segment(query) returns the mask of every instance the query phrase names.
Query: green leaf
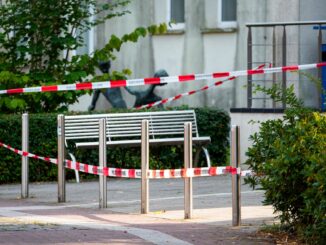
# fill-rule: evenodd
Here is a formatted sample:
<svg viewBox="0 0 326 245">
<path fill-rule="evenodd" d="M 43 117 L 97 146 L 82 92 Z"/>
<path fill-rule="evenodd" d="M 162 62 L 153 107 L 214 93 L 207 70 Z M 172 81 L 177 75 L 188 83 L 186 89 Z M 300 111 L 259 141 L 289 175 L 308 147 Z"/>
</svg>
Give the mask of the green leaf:
<svg viewBox="0 0 326 245">
<path fill-rule="evenodd" d="M 122 42 L 117 36 L 113 35 L 112 34 L 109 42 L 109 47 L 110 45 L 111 49 L 117 49 L 115 50 L 119 51 L 122 44 Z"/>
</svg>

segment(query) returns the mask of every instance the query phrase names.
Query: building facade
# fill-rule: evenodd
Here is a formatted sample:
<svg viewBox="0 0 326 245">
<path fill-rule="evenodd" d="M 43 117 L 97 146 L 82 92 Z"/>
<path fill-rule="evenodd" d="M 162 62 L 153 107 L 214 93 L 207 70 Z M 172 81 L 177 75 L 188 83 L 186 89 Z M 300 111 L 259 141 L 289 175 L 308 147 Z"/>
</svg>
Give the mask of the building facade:
<svg viewBox="0 0 326 245">
<path fill-rule="evenodd" d="M 326 20 L 326 2 L 322 0 L 230 0 L 133 0 L 127 7 L 132 13 L 122 17 L 113 19 L 89 32 L 87 51 L 103 47 L 112 34 L 119 36 L 132 31 L 137 27 L 173 21 L 166 34 L 143 38 L 136 44 L 132 43 L 124 45 L 111 65 L 113 70 L 131 69 L 133 73 L 130 78 L 151 77 L 157 69 L 164 69 L 171 75 L 178 75 L 192 73 L 206 73 L 247 69 L 248 65 L 248 29 L 246 23 L 287 22 Z M 239 78 L 235 80 L 227 82 L 220 86 L 201 93 L 186 97 L 169 105 L 174 106 L 185 104 L 191 106 L 207 106 L 221 108 L 227 110 L 233 107 L 248 107 L 247 84 L 247 78 Z M 319 51 L 317 40 L 318 31 L 314 30 L 312 25 L 287 27 L 287 65 L 296 64 L 314 63 L 318 61 Z M 254 47 L 252 68 L 262 63 L 271 63 L 275 66 L 282 65 L 281 47 L 283 29 L 277 26 L 275 38 L 276 39 L 274 61 L 271 48 L 272 32 L 269 28 L 256 28 L 252 30 L 252 42 L 258 44 Z M 293 82 L 297 95 L 305 100 L 306 105 L 318 108 L 320 92 L 316 85 L 306 80 L 299 75 L 291 74 L 287 77 L 289 86 Z M 155 90 L 161 97 L 166 98 L 211 84 L 216 81 L 211 80 L 190 82 L 179 84 L 171 84 L 160 87 Z M 252 100 L 252 107 L 260 108 L 281 107 L 274 104 L 267 98 Z M 91 96 L 85 96 L 80 99 L 80 103 L 72 106 L 70 110 L 86 110 L 91 100 Z M 135 99 L 122 88 L 123 96 L 127 103 L 128 107 L 132 107 Z M 109 103 L 102 97 L 98 102 L 96 109 L 105 109 L 110 107 Z M 261 82 L 265 87 L 270 85 L 266 78 Z M 276 76 L 274 80 L 282 80 L 282 77 Z M 323 37 L 322 42 L 326 41 Z"/>
</svg>

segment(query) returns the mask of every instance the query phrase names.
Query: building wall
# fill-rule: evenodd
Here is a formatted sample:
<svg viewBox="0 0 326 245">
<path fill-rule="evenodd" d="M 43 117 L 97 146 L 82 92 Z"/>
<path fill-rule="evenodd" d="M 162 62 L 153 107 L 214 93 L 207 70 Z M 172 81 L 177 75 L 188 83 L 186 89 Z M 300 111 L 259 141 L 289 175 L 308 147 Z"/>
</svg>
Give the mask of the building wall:
<svg viewBox="0 0 326 245">
<path fill-rule="evenodd" d="M 301 64 L 310 63 L 315 63 L 318 59 L 318 30 L 313 30 L 312 26 L 306 26 L 300 28 L 300 35 L 299 40 L 303 47 L 300 52 L 300 56 L 299 60 Z M 299 11 L 300 20 L 326 20 L 326 2 L 322 0 L 300 0 L 300 13 Z M 300 97 L 304 100 L 306 106 L 313 107 L 319 107 L 319 102 L 320 90 L 316 84 L 310 81 L 303 76 L 301 76 L 301 80 L 299 90 Z M 326 30 L 322 31 L 323 37 L 323 43 L 326 43 Z M 317 70 L 313 71 L 310 71 L 310 73 L 317 77 L 318 75 Z"/>
<path fill-rule="evenodd" d="M 236 65 L 236 70 L 242 70 L 247 68 L 247 45 L 248 29 L 246 26 L 247 23 L 255 23 L 293 21 L 299 21 L 299 6 L 298 1 L 294 0 L 285 1 L 279 0 L 270 1 L 252 0 L 243 0 L 238 2 L 238 21 L 239 25 L 237 38 Z M 262 28 L 252 28 L 252 35 L 253 43 L 262 45 L 253 47 L 253 61 L 266 62 L 272 62 L 271 52 L 272 34 L 272 28 Z M 235 107 L 247 107 L 247 77 L 239 78 L 235 81 L 236 94 L 235 92 Z M 288 39 L 291 43 L 291 50 L 288 50 L 287 55 L 288 61 L 293 64 L 298 62 L 298 30 L 291 28 L 288 31 Z M 277 55 L 279 58 L 276 62 L 276 66 L 281 66 L 281 51 L 280 47 L 282 31 L 282 28 L 276 28 L 278 45 L 277 50 Z M 271 107 L 271 103 L 267 102 L 264 106 L 263 100 L 255 100 L 252 107 L 255 108 Z M 289 80 L 296 80 L 296 77 L 292 78 L 289 74 Z M 279 74 L 276 79 L 281 81 L 281 75 Z M 259 79 L 263 76 L 255 76 L 254 79 Z M 257 64 L 253 64 L 253 68 L 259 65 Z M 265 96 L 257 94 L 257 97 Z M 270 86 L 267 83 L 266 86 Z"/>
<path fill-rule="evenodd" d="M 291 21 L 318 20 L 326 19 L 326 2 L 322 0 L 276 0 L 272 1 L 264 0 L 242 0 L 237 2 L 237 11 L 238 27 L 234 29 L 226 28 L 222 29 L 217 27 L 218 0 L 186 0 L 185 5 L 185 14 L 186 24 L 184 29 L 177 31 L 171 30 L 166 34 L 143 38 L 137 43 L 131 43 L 123 46 L 116 59 L 112 64 L 112 69 L 119 70 L 130 68 L 133 72 L 130 78 L 152 77 L 156 69 L 165 69 L 171 75 L 177 75 L 191 73 L 205 73 L 236 70 L 243 70 L 247 68 L 247 38 L 248 30 L 245 23 L 255 23 Z M 98 48 L 102 48 L 112 34 L 119 36 L 132 31 L 139 26 L 147 26 L 153 23 L 167 22 L 167 0 L 143 0 L 139 1 L 132 1 L 128 8 L 132 13 L 122 17 L 114 19 L 97 28 L 96 43 Z M 186 104 L 190 106 L 211 106 L 228 110 L 232 107 L 247 107 L 247 78 L 243 77 L 226 83 L 219 87 L 173 102 L 171 106 Z M 317 31 L 313 31 L 311 27 L 288 27 L 287 32 L 287 38 L 289 46 L 287 53 L 288 65 L 316 62 L 317 50 Z M 296 93 L 305 100 L 306 105 L 317 106 L 319 92 L 314 85 L 300 77 L 301 83 L 297 74 L 288 74 L 288 84 L 294 84 Z M 156 93 L 165 98 L 210 84 L 215 81 L 199 81 L 180 84 L 172 84 L 156 88 Z M 257 43 L 261 42 L 267 44 L 271 43 L 272 29 L 255 28 L 253 32 L 253 40 Z M 271 48 L 267 47 L 255 47 L 254 60 L 258 61 L 271 62 Z M 80 103 L 72 108 L 76 110 L 85 110 L 90 101 L 90 96 L 80 98 Z M 257 100 L 253 102 L 253 107 L 259 108 L 272 106 L 270 101 L 265 102 Z M 123 95 L 127 102 L 128 107 L 132 107 L 135 99 L 123 90 Z M 98 102 L 97 109 L 104 109 L 111 106 L 102 98 Z M 281 66 L 281 48 L 278 44 L 276 66 Z M 281 44 L 282 30 L 281 26 L 277 31 L 277 43 Z M 281 74 L 277 74 L 277 80 L 282 81 Z"/>
<path fill-rule="evenodd" d="M 131 69 L 133 72 L 129 79 L 135 78 L 151 77 L 157 69 L 165 69 L 171 75 L 178 75 L 192 73 L 205 73 L 235 70 L 236 46 L 237 35 L 234 29 L 223 29 L 217 28 L 217 22 L 218 0 L 187 0 L 185 3 L 185 16 L 186 24 L 184 29 L 178 31 L 170 30 L 166 34 L 143 38 L 136 43 L 125 44 L 117 55 L 117 59 L 113 61 L 111 66 L 113 70 Z M 154 23 L 159 24 L 167 21 L 167 1 L 142 0 L 140 1 L 132 1 L 128 8 L 132 13 L 122 17 L 113 19 L 98 27 L 96 31 L 96 48 L 102 48 L 112 34 L 119 36 L 132 31 L 139 26 L 148 26 Z M 218 88 L 211 89 L 209 92 L 205 92 L 188 97 L 170 104 L 172 106 L 186 104 L 190 106 L 212 106 L 227 109 L 233 106 L 234 85 L 230 82 Z M 156 93 L 164 98 L 169 97 L 195 89 L 198 89 L 208 84 L 212 84 L 215 80 L 166 85 L 156 88 Z M 80 98 L 80 102 L 70 107 L 71 110 L 86 110 L 91 100 L 90 96 L 87 95 Z M 132 107 L 135 99 L 122 88 L 124 99 L 126 100 L 128 107 Z M 110 107 L 109 103 L 101 96 L 97 104 L 96 109 L 105 109 Z"/>
<path fill-rule="evenodd" d="M 321 0 L 316 1 L 312 0 L 296 0 L 284 1 L 280 0 L 270 1 L 261 1 L 243 0 L 238 2 L 238 21 L 239 23 L 237 49 L 236 68 L 241 69 L 245 68 L 247 63 L 247 42 L 248 28 L 244 25 L 248 23 L 280 22 L 303 21 L 318 21 L 326 19 L 326 2 Z M 313 26 L 287 26 L 287 65 L 315 63 L 318 62 L 318 31 L 313 30 Z M 313 107 L 318 107 L 320 91 L 316 85 L 304 76 L 293 73 L 287 73 L 287 82 L 288 86 L 293 84 L 297 95 L 304 100 L 306 106 Z M 246 89 L 247 78 L 236 79 L 236 98 L 235 107 L 247 107 L 247 94 Z M 253 42 L 264 44 L 271 44 L 272 32 L 271 28 L 252 28 L 253 32 Z M 262 46 L 260 47 L 254 47 L 253 59 L 257 61 L 260 60 L 268 62 L 271 60 L 271 48 Z M 276 27 L 277 45 L 277 50 L 276 54 L 278 58 L 275 65 L 282 66 L 282 52 L 281 47 L 283 27 Z M 264 105 L 262 100 L 253 102 L 253 108 L 271 107 L 271 102 Z M 307 72 L 317 77 L 317 70 L 309 70 Z M 282 75 L 277 73 L 276 77 L 277 81 L 282 81 Z M 326 43 L 326 38 L 325 31 L 323 31 L 323 43 Z M 254 77 L 259 79 L 259 76 Z"/>
<path fill-rule="evenodd" d="M 247 159 L 246 153 L 248 148 L 252 145 L 252 143 L 249 138 L 250 138 L 250 136 L 257 132 L 259 132 L 260 122 L 264 122 L 268 120 L 272 120 L 282 118 L 284 114 L 280 113 L 232 113 L 230 114 L 231 120 L 231 125 L 236 125 L 240 127 L 240 164 L 244 163 Z"/>
<path fill-rule="evenodd" d="M 326 20 L 326 0 L 238 0 L 237 5 L 237 13 L 238 25 L 236 29 L 222 29 L 217 27 L 217 18 L 218 0 L 186 0 L 185 13 L 186 25 L 185 29 L 177 31 L 170 31 L 166 34 L 142 39 L 136 44 L 125 45 L 117 55 L 117 59 L 112 64 L 112 68 L 118 70 L 129 68 L 133 71 L 131 78 L 151 77 L 156 69 L 166 69 L 170 75 L 177 75 L 191 73 L 206 73 L 247 69 L 247 38 L 248 32 L 247 23 L 281 22 L 321 20 Z M 129 9 L 133 13 L 109 22 L 97 29 L 97 44 L 100 49 L 108 40 L 111 33 L 120 36 L 139 26 L 147 26 L 153 23 L 167 22 L 167 4 L 165 0 L 156 1 L 152 0 L 132 1 Z M 228 111 L 232 107 L 243 108 L 247 107 L 247 77 L 242 77 L 205 92 L 173 102 L 170 106 L 186 104 L 190 106 L 210 106 L 224 109 Z M 287 65 L 315 63 L 318 57 L 317 32 L 310 27 L 287 27 L 287 40 L 288 44 L 287 55 Z M 241 126 L 241 163 L 246 160 L 245 153 L 250 145 L 249 136 L 259 130 L 259 124 L 250 124 L 251 120 L 262 121 L 278 118 L 283 114 L 268 113 L 257 114 L 251 113 L 231 113 L 231 123 Z M 287 74 L 288 85 L 294 84 L 296 93 L 304 100 L 307 106 L 317 107 L 320 93 L 316 85 L 295 73 Z M 255 28 L 253 32 L 253 42 L 268 45 L 266 46 L 255 47 L 254 61 L 272 62 L 271 47 L 272 30 L 267 28 Z M 213 83 L 215 81 L 200 81 L 180 84 L 172 84 L 156 88 L 157 94 L 164 98 L 172 96 Z M 282 66 L 281 44 L 283 28 L 279 26 L 276 30 L 277 48 L 276 53 L 278 58 L 275 65 Z M 86 110 L 90 100 L 90 96 L 85 96 L 80 99 L 80 103 L 70 108 L 76 110 Z M 271 107 L 271 101 L 264 102 L 258 100 L 253 102 L 253 108 Z M 109 103 L 102 98 L 98 101 L 97 109 L 104 109 L 110 107 Z M 132 107 L 134 99 L 123 90 L 124 97 L 127 101 L 128 107 Z M 283 76 L 277 73 L 276 78 L 280 82 Z M 326 35 L 323 30 L 323 41 L 326 42 Z M 317 75 L 317 71 L 310 71 L 313 75 Z"/>
</svg>

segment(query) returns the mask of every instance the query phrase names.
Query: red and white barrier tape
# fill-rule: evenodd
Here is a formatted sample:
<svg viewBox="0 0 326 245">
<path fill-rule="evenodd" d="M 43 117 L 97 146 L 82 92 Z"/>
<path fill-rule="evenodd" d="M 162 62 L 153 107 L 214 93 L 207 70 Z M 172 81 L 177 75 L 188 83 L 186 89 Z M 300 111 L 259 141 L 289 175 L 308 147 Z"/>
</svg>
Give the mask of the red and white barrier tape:
<svg viewBox="0 0 326 245">
<path fill-rule="evenodd" d="M 144 105 L 136 107 L 134 108 L 137 110 L 143 109 L 146 108 L 151 108 L 155 106 L 161 105 L 177 100 L 181 99 L 183 97 L 188 96 L 201 92 L 208 90 L 208 89 L 222 85 L 224 82 L 233 80 L 237 77 L 233 76 L 223 80 L 217 81 L 214 84 L 208 85 L 196 90 L 192 90 L 188 92 L 180 94 L 177 95 L 172 97 L 163 99 L 159 101 L 154 102 Z M 254 69 L 257 70 L 261 69 L 266 66 L 265 65 L 265 64 L 264 64 Z"/>
<path fill-rule="evenodd" d="M 198 80 L 214 79 L 218 78 L 229 77 L 235 77 L 252 75 L 261 74 L 267 74 L 284 72 L 302 70 L 313 69 L 322 67 L 326 66 L 326 63 L 314 63 L 316 64 L 311 64 L 288 66 L 270 68 L 266 68 L 257 70 L 247 70 L 227 72 L 219 72 L 207 74 L 193 74 L 177 76 L 163 77 L 151 78 L 147 78 L 124 80 L 113 81 L 93 82 L 87 82 L 71 84 L 57 85 L 49 85 L 37 87 L 19 88 L 3 90 L 0 90 L 0 94 L 17 94 L 21 93 L 44 92 L 62 91 L 79 90 L 87 90 L 109 88 L 144 85 L 183 82 Z"/>
<path fill-rule="evenodd" d="M 256 174 L 251 170 L 241 170 L 241 176 L 246 177 L 250 176 L 254 176 Z"/>
<path fill-rule="evenodd" d="M 164 104 L 177 100 L 181 99 L 182 97 L 189 96 L 193 94 L 207 90 L 210 88 L 221 85 L 226 81 L 234 80 L 237 77 L 230 77 L 230 78 L 220 81 L 215 82 L 213 85 L 205 86 L 197 90 L 193 90 L 185 93 L 179 94 L 175 96 L 168 98 L 163 99 L 159 101 L 136 107 L 134 108 L 137 110 L 143 109 L 146 108 L 151 108 L 159 105 Z"/>
<path fill-rule="evenodd" d="M 239 174 L 242 176 L 247 176 L 252 175 L 252 170 L 241 171 L 241 169 L 229 166 L 224 166 L 222 167 L 215 167 L 180 169 L 151 170 L 148 170 L 147 176 L 152 179 L 171 178 L 198 177 L 211 176 L 215 176 L 229 174 L 236 175 L 234 174 Z M 109 167 L 102 168 L 97 166 L 76 162 L 69 160 L 65 160 L 65 167 L 71 169 L 91 174 L 108 176 L 111 177 L 134 178 L 141 178 L 141 171 L 142 170 L 138 169 L 107 168 Z M 39 156 L 31 153 L 19 150 L 14 148 L 9 145 L 0 142 L 0 146 L 8 149 L 14 152 L 19 155 L 41 160 L 52 163 L 57 164 L 57 159 L 46 157 Z"/>
<path fill-rule="evenodd" d="M 157 170 L 149 170 L 148 173 L 148 177 L 151 178 L 155 179 L 162 178 L 174 178 L 193 177 L 216 176 L 221 175 L 230 174 L 234 175 L 238 174 L 242 174 L 240 168 L 236 168 L 229 166 L 224 166 L 222 167 L 214 167 L 192 168 L 185 169 Z"/>
<path fill-rule="evenodd" d="M 39 159 L 44 161 L 49 162 L 56 164 L 57 164 L 57 159 L 52 158 L 48 157 L 44 157 L 36 155 L 32 153 L 27 152 L 19 150 L 14 148 L 9 145 L 5 144 L 1 142 L 0 143 L 0 147 L 3 147 L 12 151 L 19 155 L 24 156 L 35 159 Z"/>
</svg>

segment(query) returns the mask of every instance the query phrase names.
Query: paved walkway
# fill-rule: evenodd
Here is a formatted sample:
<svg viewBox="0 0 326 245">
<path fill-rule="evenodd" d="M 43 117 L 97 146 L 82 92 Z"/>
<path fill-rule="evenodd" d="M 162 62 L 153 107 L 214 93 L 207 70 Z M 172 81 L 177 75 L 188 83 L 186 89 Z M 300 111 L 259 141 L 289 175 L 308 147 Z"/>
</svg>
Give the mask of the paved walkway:
<svg viewBox="0 0 326 245">
<path fill-rule="evenodd" d="M 110 208 L 101 210 L 93 203 L 88 204 L 68 203 L 62 204 L 37 200 L 39 196 L 48 195 L 42 192 L 33 192 L 34 198 L 20 199 L 20 185 L 13 185 L 9 188 L 18 191 L 15 198 L 5 193 L 6 188 L 0 188 L 0 244 L 204 244 L 275 244 L 273 240 L 257 236 L 256 231 L 259 224 L 273 222 L 274 218 L 271 207 L 257 206 L 247 206 L 242 208 L 242 227 L 231 227 L 231 207 L 194 209 L 194 218 L 190 220 L 183 220 L 183 210 L 161 211 L 152 212 L 143 216 L 137 212 L 119 212 Z M 48 185 L 57 185 L 53 183 Z"/>
</svg>

